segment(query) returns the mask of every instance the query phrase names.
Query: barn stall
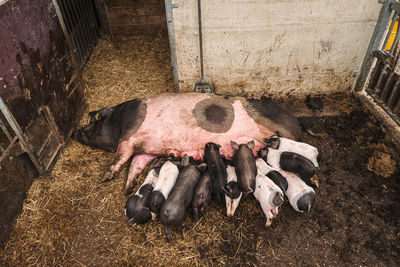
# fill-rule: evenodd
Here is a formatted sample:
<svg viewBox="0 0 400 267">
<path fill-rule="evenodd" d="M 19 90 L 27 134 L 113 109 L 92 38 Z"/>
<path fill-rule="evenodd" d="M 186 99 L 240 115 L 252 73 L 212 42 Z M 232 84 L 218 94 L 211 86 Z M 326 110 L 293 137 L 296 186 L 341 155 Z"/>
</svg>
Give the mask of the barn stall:
<svg viewBox="0 0 400 267">
<path fill-rule="evenodd" d="M 215 93 L 256 98 L 265 95 L 283 103 L 298 117 L 304 129 L 300 140 L 318 147 L 324 154 L 320 170 L 315 177 L 316 202 L 309 213 L 297 213 L 285 202 L 270 228 L 264 228 L 265 217 L 257 201 L 251 197 L 241 203 L 234 217 L 230 218 L 214 202 L 199 222 L 193 223 L 190 210 L 181 230 L 174 231 L 172 244 L 165 241 L 163 226 L 159 220 L 129 228 L 123 208 L 127 198 L 122 194 L 128 167 L 124 167 L 115 179 L 107 183 L 99 182 L 115 154 L 85 146 L 70 138 L 72 131 L 88 122 L 87 111 L 117 104 L 134 98 L 178 91 L 184 92 L 193 91 L 193 84 L 200 75 L 199 39 L 197 2 L 143 1 L 8 1 L 0 2 L 1 33 L 9 38 L 2 39 L 1 96 L 5 103 L 1 118 L 5 125 L 1 139 L 1 198 L 1 239 L 4 246 L 0 252 L 2 265 L 102 265 L 165 264 L 328 265 L 399 265 L 400 244 L 399 239 L 399 159 L 396 144 L 396 108 L 399 100 L 396 68 L 397 40 L 386 50 L 392 30 L 390 20 L 397 21 L 396 1 L 388 1 L 383 5 L 362 1 L 352 3 L 323 1 L 293 2 L 234 1 L 202 2 L 204 75 L 211 81 Z M 145 179 L 141 175 L 135 188 Z"/>
</svg>

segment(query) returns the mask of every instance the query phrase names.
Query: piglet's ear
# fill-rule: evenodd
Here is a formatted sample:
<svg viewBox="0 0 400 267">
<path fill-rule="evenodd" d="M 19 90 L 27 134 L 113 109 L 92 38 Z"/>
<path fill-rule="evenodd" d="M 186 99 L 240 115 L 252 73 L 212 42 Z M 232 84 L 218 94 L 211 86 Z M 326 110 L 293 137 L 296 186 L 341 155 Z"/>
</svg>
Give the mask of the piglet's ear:
<svg viewBox="0 0 400 267">
<path fill-rule="evenodd" d="M 233 141 L 231 141 L 231 146 L 234 151 L 237 151 L 239 149 L 239 145 Z"/>
<path fill-rule="evenodd" d="M 249 149 L 253 149 L 255 145 L 254 140 L 253 140 L 249 142 L 248 141 L 247 145 Z"/>
<path fill-rule="evenodd" d="M 206 171 L 207 167 L 207 163 L 203 163 L 196 165 L 196 168 L 202 173 L 204 173 Z"/>
</svg>

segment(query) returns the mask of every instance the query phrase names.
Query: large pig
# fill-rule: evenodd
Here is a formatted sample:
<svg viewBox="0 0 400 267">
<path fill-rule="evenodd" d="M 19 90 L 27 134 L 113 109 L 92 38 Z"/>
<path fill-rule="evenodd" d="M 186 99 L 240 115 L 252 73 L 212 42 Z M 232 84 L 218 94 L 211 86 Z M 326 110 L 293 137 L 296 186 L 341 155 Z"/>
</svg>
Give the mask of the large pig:
<svg viewBox="0 0 400 267">
<path fill-rule="evenodd" d="M 255 189 L 257 170 L 253 149 L 255 144 L 253 140 L 246 144 L 242 144 L 238 145 L 235 141 L 231 141 L 231 145 L 235 152 L 234 159 L 235 170 L 238 178 L 239 189 L 243 192 L 244 196 L 248 194 L 253 193 Z"/>
<path fill-rule="evenodd" d="M 161 222 L 165 225 L 166 233 L 166 238 L 168 242 L 171 242 L 171 236 L 170 227 L 172 226 L 177 227 L 181 226 L 185 218 L 185 214 L 186 208 L 190 205 L 193 195 L 196 186 L 201 176 L 201 171 L 205 171 L 205 164 L 201 166 L 197 166 L 193 164 L 189 163 L 189 158 L 186 154 L 182 159 L 182 163 L 183 169 L 179 173 L 178 177 L 175 184 L 172 189 L 167 199 L 164 203 L 162 207 L 160 212 L 160 216 Z"/>
<path fill-rule="evenodd" d="M 284 107 L 268 99 L 254 100 L 249 100 L 239 97 L 228 97 L 195 93 L 186 93 L 176 94 L 170 93 L 147 98 L 136 99 L 108 108 L 104 108 L 90 113 L 92 118 L 90 124 L 75 133 L 77 140 L 85 144 L 98 148 L 117 152 L 116 159 L 104 176 L 104 180 L 111 179 L 124 163 L 134 154 L 132 164 L 137 167 L 136 171 L 129 176 L 125 187 L 128 194 L 131 190 L 132 184 L 135 178 L 148 163 L 157 155 L 168 155 L 172 153 L 177 156 L 188 154 L 196 160 L 201 160 L 204 154 L 203 147 L 211 141 L 221 145 L 221 154 L 230 160 L 233 156 L 234 152 L 230 144 L 231 140 L 238 143 L 246 143 L 254 139 L 256 151 L 264 146 L 263 138 L 271 136 L 278 130 L 285 138 L 297 139 L 301 132 L 297 119 Z"/>
<path fill-rule="evenodd" d="M 170 192 L 175 183 L 179 173 L 178 166 L 169 160 L 167 160 L 162 166 L 159 172 L 158 179 L 151 194 L 149 202 L 149 208 L 152 214 L 153 220 L 158 215 L 163 204 L 166 199 L 167 199 Z"/>
<path fill-rule="evenodd" d="M 139 224 L 143 224 L 149 221 L 152 217 L 151 213 L 149 209 L 149 200 L 155 184 L 158 178 L 158 174 L 156 169 L 152 169 L 148 174 L 145 180 L 135 194 L 127 200 L 124 210 L 129 220 L 128 222 L 131 222 Z"/>
<path fill-rule="evenodd" d="M 226 194 L 225 193 L 226 207 L 226 212 L 228 217 L 232 217 L 234 214 L 239 204 L 240 200 L 242 196 L 242 192 L 240 190 L 238 185 L 236 172 L 234 167 L 230 165 L 227 165 L 227 184 L 225 188 Z"/>
</svg>

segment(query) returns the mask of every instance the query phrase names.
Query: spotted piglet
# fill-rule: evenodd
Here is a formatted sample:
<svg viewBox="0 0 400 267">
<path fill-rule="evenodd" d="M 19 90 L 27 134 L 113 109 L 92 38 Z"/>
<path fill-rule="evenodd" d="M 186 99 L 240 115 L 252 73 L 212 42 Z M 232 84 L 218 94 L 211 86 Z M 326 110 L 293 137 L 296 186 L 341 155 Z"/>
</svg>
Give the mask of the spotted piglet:
<svg viewBox="0 0 400 267">
<path fill-rule="evenodd" d="M 295 141 L 287 138 L 282 137 L 278 134 L 268 138 L 263 139 L 267 143 L 267 147 L 276 150 L 281 153 L 280 162 L 280 167 L 284 170 L 296 173 L 302 178 L 305 179 L 311 178 L 319 168 L 319 163 L 322 157 L 322 153 L 315 147 L 306 143 L 300 142 Z"/>
<path fill-rule="evenodd" d="M 276 167 L 273 167 L 265 162 L 262 158 L 258 158 L 256 162 L 258 168 L 261 173 L 264 173 L 271 177 L 271 178 L 283 191 L 287 197 L 291 206 L 298 212 L 310 211 L 315 201 L 315 192 L 313 188 L 309 186 L 299 177 L 293 173 L 287 172 Z M 273 173 L 274 178 L 270 175 Z M 277 173 L 274 171 L 280 171 Z M 270 153 L 270 157 L 272 156 Z"/>
<path fill-rule="evenodd" d="M 228 217 L 232 217 L 234 214 L 239 204 L 240 200 L 242 196 L 242 192 L 240 191 L 239 186 L 237 181 L 237 177 L 234 166 L 228 165 L 227 166 L 227 184 L 225 188 L 226 211 Z"/>
<path fill-rule="evenodd" d="M 149 202 L 149 206 L 153 219 L 155 219 L 159 213 L 162 206 L 166 199 L 167 199 L 170 192 L 175 183 L 179 173 L 178 166 L 169 160 L 167 160 L 162 166 L 160 170 L 157 182 L 152 193 L 151 194 Z"/>
<path fill-rule="evenodd" d="M 272 219 L 279 213 L 278 207 L 282 205 L 283 201 L 283 193 L 281 189 L 270 179 L 266 176 L 260 172 L 257 172 L 256 181 L 256 187 L 254 193 L 255 198 L 259 201 L 262 209 L 267 218 L 265 226 L 268 227 L 272 224 Z"/>
<path fill-rule="evenodd" d="M 136 224 L 143 224 L 149 221 L 152 217 L 151 213 L 149 209 L 149 204 L 150 196 L 153 190 L 154 186 L 158 179 L 157 169 L 152 169 L 148 174 L 145 180 L 136 193 L 131 197 L 127 201 L 124 210 L 129 220 L 128 223 L 132 222 Z"/>
</svg>

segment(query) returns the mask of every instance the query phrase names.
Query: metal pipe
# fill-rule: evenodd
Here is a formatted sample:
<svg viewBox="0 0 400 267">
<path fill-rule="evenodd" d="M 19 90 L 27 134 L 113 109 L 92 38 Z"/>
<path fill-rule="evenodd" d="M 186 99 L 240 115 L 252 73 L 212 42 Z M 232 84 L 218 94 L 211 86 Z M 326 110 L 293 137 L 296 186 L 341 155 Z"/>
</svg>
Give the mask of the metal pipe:
<svg viewBox="0 0 400 267">
<path fill-rule="evenodd" d="M 172 0 L 165 0 L 166 17 L 167 21 L 167 27 L 169 39 L 169 44 L 171 56 L 171 61 L 173 70 L 174 90 L 176 93 L 180 92 L 179 87 L 179 77 L 177 63 L 176 42 L 174 27 L 173 20 L 173 8 L 178 8 L 178 5 L 174 4 L 172 4 Z"/>
<path fill-rule="evenodd" d="M 0 129 L 1 127 L 3 131 L 10 142 L 11 142 L 13 138 L 12 137 L 3 121 L 2 121 L 0 117 Z"/>
<path fill-rule="evenodd" d="M 203 80 L 204 75 L 203 58 L 203 50 L 202 33 L 202 25 L 201 8 L 201 0 L 198 0 L 198 15 L 199 33 L 199 38 L 200 56 L 200 66 L 201 80 Z"/>
</svg>

